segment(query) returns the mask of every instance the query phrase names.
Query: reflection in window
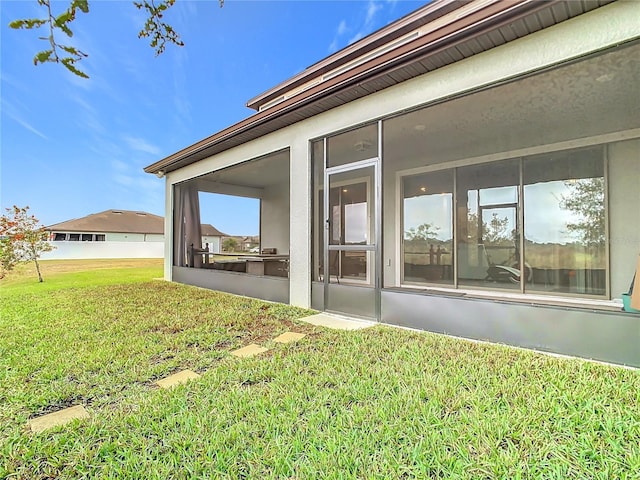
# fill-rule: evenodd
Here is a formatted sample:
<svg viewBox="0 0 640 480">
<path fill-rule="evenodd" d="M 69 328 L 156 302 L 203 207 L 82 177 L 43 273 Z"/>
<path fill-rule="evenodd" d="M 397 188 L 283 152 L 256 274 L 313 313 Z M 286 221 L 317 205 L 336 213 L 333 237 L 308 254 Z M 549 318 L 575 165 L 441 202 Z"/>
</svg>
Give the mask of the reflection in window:
<svg viewBox="0 0 640 480">
<path fill-rule="evenodd" d="M 541 291 L 602 295 L 606 294 L 606 271 L 604 181 L 602 154 L 600 148 L 574 152 L 550 154 L 524 160 L 525 237 L 525 262 L 532 267 L 533 279 L 526 289 Z"/>
<path fill-rule="evenodd" d="M 509 160 L 500 162 L 465 167 L 457 169 L 457 183 L 458 209 L 457 224 L 458 285 L 478 286 L 494 288 L 520 289 L 521 276 L 519 239 L 518 210 L 519 160 Z M 525 279 L 530 272 L 525 268 Z"/>
<path fill-rule="evenodd" d="M 348 180 L 344 180 L 342 174 L 332 176 L 330 187 L 329 204 L 332 215 L 330 224 L 331 228 L 330 244 L 335 245 L 343 245 L 366 244 L 370 227 L 369 222 L 369 207 L 367 199 L 368 191 L 367 182 L 356 182 L 352 183 Z"/>
<path fill-rule="evenodd" d="M 342 251 L 335 253 L 340 253 L 339 265 L 340 279 L 344 279 L 360 281 L 367 281 L 367 251 Z"/>
<path fill-rule="evenodd" d="M 587 150 L 564 152 L 456 168 L 455 237 L 451 226 L 454 220 L 453 201 L 453 169 L 403 177 L 403 239 L 403 283 L 425 283 L 454 284 L 453 265 L 457 267 L 457 285 L 532 292 L 569 293 L 601 296 L 606 294 L 607 277 L 604 163 L 602 149 L 598 147 Z"/>
<path fill-rule="evenodd" d="M 443 171 L 404 177 L 403 182 L 403 282 L 420 282 L 453 284 L 453 210 L 452 206 L 453 194 L 453 170 Z"/>
<path fill-rule="evenodd" d="M 367 238 L 367 202 L 361 202 L 359 203 L 345 205 L 345 244 L 366 244 Z"/>
<path fill-rule="evenodd" d="M 344 240 L 345 244 L 366 244 L 368 235 L 368 217 L 367 186 L 365 182 L 341 187 L 342 200 L 344 207 Z"/>
</svg>

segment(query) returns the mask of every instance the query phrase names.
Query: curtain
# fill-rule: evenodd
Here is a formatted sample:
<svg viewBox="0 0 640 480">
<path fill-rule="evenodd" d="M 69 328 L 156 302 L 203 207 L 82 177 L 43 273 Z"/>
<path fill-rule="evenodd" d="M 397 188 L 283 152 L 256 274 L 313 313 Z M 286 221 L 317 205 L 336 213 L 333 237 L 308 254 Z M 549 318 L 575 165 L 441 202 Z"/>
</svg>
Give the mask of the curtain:
<svg viewBox="0 0 640 480">
<path fill-rule="evenodd" d="M 189 266 L 189 249 L 193 244 L 193 248 L 202 249 L 202 240 L 199 201 L 197 185 L 194 181 L 174 186 L 174 264 L 177 266 Z M 202 259 L 200 255 L 193 255 L 194 267 L 202 267 Z"/>
</svg>

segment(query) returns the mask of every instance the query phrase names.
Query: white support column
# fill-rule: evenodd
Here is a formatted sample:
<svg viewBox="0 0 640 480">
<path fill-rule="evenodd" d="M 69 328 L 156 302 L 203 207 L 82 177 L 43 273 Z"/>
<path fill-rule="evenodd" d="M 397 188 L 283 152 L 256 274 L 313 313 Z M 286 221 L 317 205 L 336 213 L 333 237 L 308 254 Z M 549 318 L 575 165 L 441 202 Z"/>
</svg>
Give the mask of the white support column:
<svg viewBox="0 0 640 480">
<path fill-rule="evenodd" d="M 173 229 L 173 186 L 168 175 L 165 179 L 165 206 L 164 229 L 164 279 L 168 281 L 172 281 L 173 244 L 174 240 Z"/>
<path fill-rule="evenodd" d="M 310 154 L 308 140 L 304 135 L 294 135 L 290 148 L 290 255 L 289 278 L 290 304 L 301 307 L 309 308 L 311 303 L 311 286 L 310 282 L 311 276 L 311 220 L 310 216 L 311 208 Z"/>
</svg>

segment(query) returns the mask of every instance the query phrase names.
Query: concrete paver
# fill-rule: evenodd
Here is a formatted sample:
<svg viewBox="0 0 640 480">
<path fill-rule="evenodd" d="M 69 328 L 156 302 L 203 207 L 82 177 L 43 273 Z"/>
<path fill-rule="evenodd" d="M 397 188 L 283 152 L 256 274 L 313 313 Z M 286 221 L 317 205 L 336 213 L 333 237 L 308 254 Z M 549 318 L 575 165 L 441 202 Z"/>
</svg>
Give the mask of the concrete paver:
<svg viewBox="0 0 640 480">
<path fill-rule="evenodd" d="M 28 424 L 32 432 L 40 432 L 57 426 L 66 424 L 76 419 L 80 419 L 89 418 L 89 414 L 85 408 L 81 405 L 77 405 L 59 411 L 41 416 L 28 421 Z"/>
<path fill-rule="evenodd" d="M 274 339 L 275 342 L 282 343 L 288 343 L 295 342 L 306 336 L 306 334 L 299 333 L 295 332 L 285 332 Z"/>
<path fill-rule="evenodd" d="M 251 344 L 231 352 L 231 355 L 241 358 L 245 358 L 254 356 L 267 351 L 268 349 L 259 345 L 255 344 Z"/>
<path fill-rule="evenodd" d="M 200 378 L 200 375 L 190 370 L 183 370 L 167 377 L 159 380 L 155 382 L 159 387 L 164 388 L 170 388 L 176 385 L 185 383 L 190 380 Z"/>
</svg>

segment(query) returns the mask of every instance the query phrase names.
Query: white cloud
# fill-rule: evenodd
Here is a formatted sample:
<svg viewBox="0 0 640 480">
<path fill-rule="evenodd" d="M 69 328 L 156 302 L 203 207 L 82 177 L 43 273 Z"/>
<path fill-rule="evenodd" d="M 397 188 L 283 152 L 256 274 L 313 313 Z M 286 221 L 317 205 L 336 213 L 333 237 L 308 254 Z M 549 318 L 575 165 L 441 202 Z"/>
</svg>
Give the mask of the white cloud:
<svg viewBox="0 0 640 480">
<path fill-rule="evenodd" d="M 177 2 L 172 8 L 172 13 L 174 13 L 176 17 L 176 28 L 179 35 L 182 32 L 188 24 L 190 20 L 195 17 L 198 13 L 197 8 L 195 2 Z"/>
<path fill-rule="evenodd" d="M 126 172 L 130 170 L 130 166 L 126 163 L 122 161 L 118 160 L 111 160 L 111 165 L 113 169 L 122 172 Z"/>
<path fill-rule="evenodd" d="M 160 155 L 161 149 L 154 145 L 141 138 L 124 135 L 123 139 L 129 147 L 134 150 L 155 155 Z"/>
<path fill-rule="evenodd" d="M 96 112 L 95 108 L 88 102 L 76 94 L 74 95 L 69 95 L 72 101 L 79 105 L 81 107 L 86 111 L 90 113 L 95 114 Z"/>
<path fill-rule="evenodd" d="M 191 105 L 189 101 L 185 96 L 185 95 L 179 92 L 176 92 L 173 101 L 174 106 L 176 111 L 183 120 L 183 121 L 190 122 L 191 116 Z"/>
<path fill-rule="evenodd" d="M 16 117 L 12 117 L 14 121 L 15 121 L 22 126 L 28 130 L 44 139 L 48 140 L 49 138 L 44 134 L 31 125 L 27 122 L 21 119 Z"/>
<path fill-rule="evenodd" d="M 340 39 L 348 30 L 347 23 L 343 18 L 339 24 L 336 30 L 336 32 L 332 41 L 327 50 L 331 53 L 333 53 L 338 50 Z"/>
<path fill-rule="evenodd" d="M 23 92 L 28 92 L 28 89 L 26 88 L 24 83 L 13 77 L 8 75 L 4 72 L 0 72 L 0 81 L 10 86 L 14 89 L 19 90 Z"/>
<path fill-rule="evenodd" d="M 119 173 L 115 174 L 114 173 L 113 179 L 116 183 L 122 186 L 129 187 L 130 187 L 135 184 L 134 179 L 132 176 Z"/>
<path fill-rule="evenodd" d="M 348 44 L 351 44 L 359 40 L 369 34 L 375 29 L 376 25 L 376 19 L 379 13 L 383 8 L 382 4 L 374 0 L 370 0 L 367 4 L 365 10 L 365 16 L 364 21 L 361 26 L 358 30 L 349 40 Z"/>
<path fill-rule="evenodd" d="M 177 120 L 184 124 L 190 125 L 192 122 L 191 108 L 192 109 L 188 94 L 188 81 L 186 73 L 188 70 L 187 66 L 189 58 L 186 49 L 178 49 L 175 51 L 171 52 L 174 65 L 173 72 L 174 95 L 173 102 L 177 114 Z"/>
<path fill-rule="evenodd" d="M 87 139 L 87 149 L 94 152 L 101 158 L 108 159 L 118 157 L 122 157 L 124 153 L 121 145 L 99 136 L 95 135 L 92 137 Z"/>
<path fill-rule="evenodd" d="M 115 172 L 112 176 L 112 180 L 114 184 L 114 190 L 119 194 L 121 198 L 129 199 L 137 205 L 136 209 L 153 212 L 158 210 L 158 206 L 163 204 L 164 192 L 164 181 L 146 173 L 128 173 Z M 135 200 L 132 196 L 132 192 L 135 192 Z"/>
<path fill-rule="evenodd" d="M 365 28 L 370 27 L 373 23 L 375 19 L 377 12 L 384 8 L 380 4 L 374 1 L 369 1 L 367 8 L 367 13 L 365 21 Z"/>
<path fill-rule="evenodd" d="M 87 101 L 76 94 L 70 94 L 69 96 L 71 100 L 79 106 L 82 110 L 78 114 L 76 122 L 80 128 L 83 128 L 93 135 L 100 134 L 106 134 L 107 130 L 104 126 L 96 109 L 96 108 Z"/>
<path fill-rule="evenodd" d="M 384 4 L 379 1 L 369 0 L 361 12 L 360 28 L 349 28 L 347 21 L 343 20 L 339 23 L 332 41 L 328 49 L 331 54 L 343 46 L 351 44 L 361 39 L 375 30 L 379 22 L 377 20 L 380 11 L 384 9 Z M 344 44 L 343 37 L 350 32 L 352 33 L 351 37 Z M 390 3 L 392 9 L 394 4 Z"/>
<path fill-rule="evenodd" d="M 32 125 L 26 120 L 18 113 L 18 109 L 11 104 L 7 102 L 3 99 L 2 104 L 2 108 L 4 113 L 11 119 L 29 131 L 44 139 L 49 140 L 49 138 L 43 133 Z"/>
<path fill-rule="evenodd" d="M 350 39 L 349 38 L 348 44 L 351 44 L 361 39 L 365 35 L 361 32 L 358 32 L 357 34 Z"/>
<path fill-rule="evenodd" d="M 347 30 L 347 25 L 345 20 L 342 20 L 338 26 L 336 34 L 339 36 L 344 34 Z"/>
</svg>

